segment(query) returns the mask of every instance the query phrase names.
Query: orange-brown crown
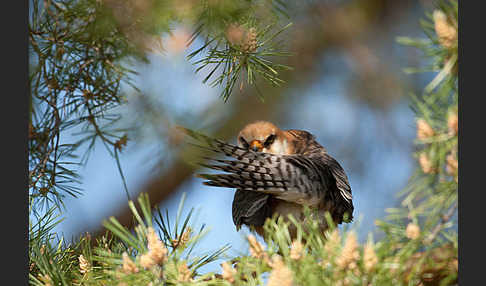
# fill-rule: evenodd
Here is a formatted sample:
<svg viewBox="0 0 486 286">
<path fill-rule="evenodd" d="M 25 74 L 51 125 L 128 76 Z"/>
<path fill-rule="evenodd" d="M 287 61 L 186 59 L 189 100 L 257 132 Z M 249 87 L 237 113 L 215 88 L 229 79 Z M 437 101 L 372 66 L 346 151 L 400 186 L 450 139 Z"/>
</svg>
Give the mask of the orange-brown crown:
<svg viewBox="0 0 486 286">
<path fill-rule="evenodd" d="M 269 121 L 257 121 L 247 125 L 239 132 L 237 140 L 240 147 L 247 148 L 255 151 L 279 154 L 291 154 L 291 145 L 288 137 L 285 131 L 282 130 Z"/>
</svg>

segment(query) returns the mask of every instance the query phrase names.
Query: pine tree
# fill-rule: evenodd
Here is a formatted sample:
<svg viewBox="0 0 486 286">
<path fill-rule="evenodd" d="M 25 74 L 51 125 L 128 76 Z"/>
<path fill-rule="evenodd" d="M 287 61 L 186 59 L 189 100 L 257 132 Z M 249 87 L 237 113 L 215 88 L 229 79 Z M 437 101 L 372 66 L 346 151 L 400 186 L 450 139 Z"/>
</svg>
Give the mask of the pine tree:
<svg viewBox="0 0 486 286">
<path fill-rule="evenodd" d="M 29 230 L 30 284 L 38 285 L 158 285 L 187 283 L 205 285 L 219 284 L 318 285 L 457 285 L 457 267 L 458 99 L 457 75 L 458 52 L 458 9 L 456 0 L 442 2 L 420 22 L 428 39 L 397 38 L 399 42 L 422 50 L 431 65 L 424 68 L 406 68 L 406 72 L 435 72 L 435 76 L 420 95 L 411 95 L 413 109 L 416 115 L 417 133 L 415 157 L 420 165 L 401 194 L 401 206 L 388 210 L 388 217 L 376 223 L 385 235 L 377 241 L 370 235 L 366 244 L 359 245 L 354 228 L 339 230 L 333 225 L 323 238 L 315 221 L 302 226 L 295 221 L 301 240 L 291 241 L 285 221 L 268 220 L 265 227 L 270 239 L 265 247 L 252 236 L 248 237 L 249 253 L 221 264 L 221 273 L 200 273 L 200 267 L 221 258 L 229 246 L 197 256 L 192 250 L 207 230 L 191 227 L 192 209 L 186 217 L 181 217 L 184 200 L 180 204 L 176 221 L 170 222 L 168 213 L 152 206 L 146 193 L 128 203 L 136 226 L 131 230 L 112 217 L 105 222 L 107 233 L 93 238 L 88 233 L 70 243 L 52 231 L 59 222 L 65 195 L 76 196 L 82 191 L 74 184 L 80 180 L 74 167 L 87 161 L 90 149 L 78 160 L 75 152 L 83 145 L 93 146 L 96 141 L 102 141 L 119 167 L 119 155 L 129 140 L 130 127 L 120 127 L 121 116 L 112 111 L 127 103 L 120 86 L 127 84 L 138 90 L 132 79 L 132 62 L 147 61 L 146 52 L 157 47 L 158 35 L 170 32 L 171 22 L 188 21 L 195 29 L 187 44 L 192 44 L 196 37 L 204 39 L 204 44 L 188 57 L 190 61 L 200 54 L 203 59 L 194 62 L 197 72 L 207 71 L 204 81 L 222 88 L 221 100 L 226 101 L 238 85 L 258 88 L 258 81 L 275 86 L 285 84 L 281 73 L 292 69 L 274 59 L 289 56 L 277 38 L 289 28 L 286 5 L 281 1 L 102 1 L 88 0 L 38 1 L 30 2 L 29 39 L 31 106 L 29 132 Z M 74 144 L 63 144 L 60 136 L 64 130 L 81 130 L 84 137 Z"/>
</svg>

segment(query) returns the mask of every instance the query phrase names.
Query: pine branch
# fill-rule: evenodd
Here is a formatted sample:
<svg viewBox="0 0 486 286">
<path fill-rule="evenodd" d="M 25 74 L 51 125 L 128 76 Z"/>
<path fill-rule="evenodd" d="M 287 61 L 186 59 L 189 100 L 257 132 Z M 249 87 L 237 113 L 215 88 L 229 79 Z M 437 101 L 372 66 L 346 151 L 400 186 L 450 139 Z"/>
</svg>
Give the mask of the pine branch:
<svg viewBox="0 0 486 286">
<path fill-rule="evenodd" d="M 429 244 L 433 242 L 446 223 L 450 220 L 455 213 L 456 210 L 458 206 L 458 201 L 456 200 L 454 204 L 445 214 L 441 216 L 441 220 L 439 224 L 437 224 L 431 232 L 429 236 L 424 240 L 424 244 Z"/>
</svg>

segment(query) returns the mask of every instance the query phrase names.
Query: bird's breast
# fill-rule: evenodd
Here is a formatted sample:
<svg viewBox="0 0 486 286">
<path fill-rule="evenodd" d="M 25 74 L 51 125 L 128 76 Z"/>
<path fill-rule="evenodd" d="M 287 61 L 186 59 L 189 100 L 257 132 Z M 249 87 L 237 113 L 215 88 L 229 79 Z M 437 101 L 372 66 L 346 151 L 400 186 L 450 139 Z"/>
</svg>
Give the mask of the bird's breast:
<svg viewBox="0 0 486 286">
<path fill-rule="evenodd" d="M 305 222 L 310 219 L 317 219 L 319 222 L 319 228 L 323 233 L 328 227 L 327 222 L 325 218 L 325 210 L 319 209 L 317 216 L 319 217 L 315 218 L 313 214 L 308 218 L 304 216 L 303 209 L 303 205 L 288 202 L 276 199 L 273 199 L 272 204 L 272 215 L 278 214 L 278 216 L 283 218 L 288 221 L 288 215 L 292 215 L 298 222 L 306 223 Z M 288 228 L 291 239 L 295 239 L 297 235 L 297 230 L 296 226 L 291 223 Z"/>
<path fill-rule="evenodd" d="M 303 214 L 302 212 L 303 210 L 302 205 L 281 200 L 275 199 L 273 203 L 272 209 L 273 213 L 278 213 L 280 217 L 281 216 L 286 217 L 290 214 L 295 218 L 298 219 L 302 219 Z"/>
<path fill-rule="evenodd" d="M 277 140 L 269 147 L 271 148 L 264 148 L 263 151 L 264 152 L 280 155 L 286 155 L 291 154 L 291 151 L 289 147 L 288 141 L 285 139 L 283 140 Z"/>
</svg>

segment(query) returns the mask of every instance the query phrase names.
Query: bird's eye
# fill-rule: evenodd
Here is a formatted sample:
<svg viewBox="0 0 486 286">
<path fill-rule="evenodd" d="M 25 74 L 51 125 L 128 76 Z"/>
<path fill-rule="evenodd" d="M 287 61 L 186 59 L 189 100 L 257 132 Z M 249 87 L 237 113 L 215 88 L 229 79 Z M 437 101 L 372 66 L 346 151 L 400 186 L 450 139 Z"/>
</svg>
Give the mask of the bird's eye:
<svg viewBox="0 0 486 286">
<path fill-rule="evenodd" d="M 268 136 L 264 143 L 265 148 L 266 147 L 269 147 L 274 141 L 276 139 L 276 135 L 272 134 L 273 135 Z"/>
<path fill-rule="evenodd" d="M 243 137 L 239 137 L 239 139 L 241 143 L 244 148 L 249 148 L 249 144 L 248 143 Z"/>
</svg>

